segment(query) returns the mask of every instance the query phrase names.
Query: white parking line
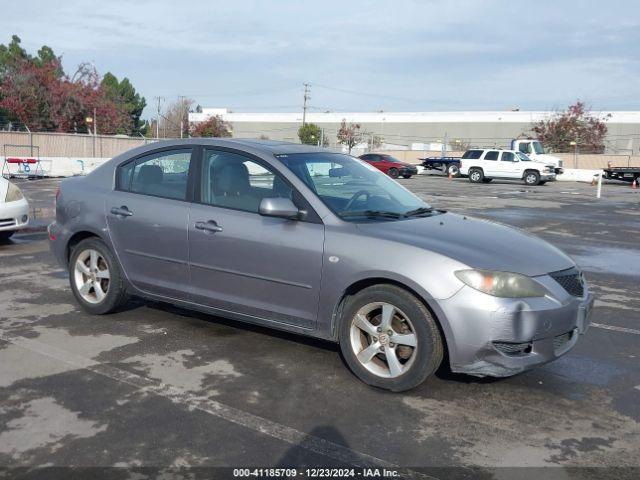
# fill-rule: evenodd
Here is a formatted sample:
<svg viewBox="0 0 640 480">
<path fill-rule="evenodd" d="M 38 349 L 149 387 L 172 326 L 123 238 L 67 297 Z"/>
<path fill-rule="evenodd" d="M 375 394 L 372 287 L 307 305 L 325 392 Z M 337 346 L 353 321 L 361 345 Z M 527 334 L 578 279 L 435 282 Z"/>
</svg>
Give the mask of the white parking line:
<svg viewBox="0 0 640 480">
<path fill-rule="evenodd" d="M 634 387 L 636 390 L 640 390 L 640 385 L 638 385 Z"/>
<path fill-rule="evenodd" d="M 190 410 L 198 410 L 284 442 L 356 467 L 365 467 L 374 466 L 392 468 L 400 468 L 395 465 L 378 458 L 278 423 L 219 402 L 194 395 L 167 384 L 156 382 L 148 378 L 68 352 L 35 340 L 13 335 L 0 330 L 0 339 L 35 353 L 52 358 L 80 369 L 85 369 L 118 382 L 132 386 L 142 392 L 156 394 Z M 411 474 L 424 478 L 435 478 L 412 470 Z"/>
<path fill-rule="evenodd" d="M 591 326 L 598 328 L 615 331 L 623 333 L 628 333 L 633 334 L 640 335 L 640 330 L 630 328 L 614 326 L 610 325 L 595 323 L 591 323 Z"/>
</svg>

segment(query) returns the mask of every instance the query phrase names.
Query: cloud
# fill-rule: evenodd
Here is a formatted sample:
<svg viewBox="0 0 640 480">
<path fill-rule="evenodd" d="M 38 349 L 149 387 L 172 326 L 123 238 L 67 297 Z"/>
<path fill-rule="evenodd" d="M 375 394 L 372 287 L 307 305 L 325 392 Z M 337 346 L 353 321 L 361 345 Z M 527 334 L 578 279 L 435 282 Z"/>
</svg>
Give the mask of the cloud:
<svg viewBox="0 0 640 480">
<path fill-rule="evenodd" d="M 565 105 L 578 97 L 592 101 L 597 108 L 638 108 L 640 93 L 638 56 L 640 41 L 640 3 L 617 1 L 538 1 L 534 8 L 522 8 L 522 3 L 504 0 L 344 1 L 330 0 L 314 3 L 286 0 L 268 2 L 255 0 L 217 1 L 127 1 L 93 2 L 74 0 L 54 3 L 29 0 L 4 6 L 0 26 L 3 32 L 18 33 L 27 47 L 34 51 L 44 43 L 63 54 L 67 71 L 83 60 L 94 61 L 101 72 L 111 70 L 119 76 L 128 76 L 147 98 L 157 95 L 189 95 L 201 104 L 266 109 L 281 107 L 289 110 L 300 102 L 303 81 L 380 95 L 376 97 L 313 88 L 312 106 L 340 110 L 394 110 L 500 108 L 516 105 L 539 109 Z M 255 92 L 243 98 L 240 92 Z"/>
</svg>

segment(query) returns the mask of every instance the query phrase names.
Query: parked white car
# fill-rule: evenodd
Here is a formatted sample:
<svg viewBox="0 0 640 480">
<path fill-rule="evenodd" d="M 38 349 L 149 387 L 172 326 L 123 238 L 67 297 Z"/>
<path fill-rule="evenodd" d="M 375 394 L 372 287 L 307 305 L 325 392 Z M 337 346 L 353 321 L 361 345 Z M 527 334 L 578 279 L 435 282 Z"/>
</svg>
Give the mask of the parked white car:
<svg viewBox="0 0 640 480">
<path fill-rule="evenodd" d="M 460 173 L 468 178 L 473 183 L 487 183 L 495 178 L 504 179 L 522 180 L 527 185 L 542 185 L 548 181 L 556 180 L 555 165 L 532 161 L 528 156 L 518 151 L 512 150 L 486 149 L 473 149 L 465 152 L 461 158 Z"/>
<path fill-rule="evenodd" d="M 0 241 L 4 241 L 11 237 L 15 231 L 24 228 L 28 225 L 29 218 L 28 214 L 29 208 L 29 204 L 18 187 L 2 177 L 0 177 Z"/>
</svg>

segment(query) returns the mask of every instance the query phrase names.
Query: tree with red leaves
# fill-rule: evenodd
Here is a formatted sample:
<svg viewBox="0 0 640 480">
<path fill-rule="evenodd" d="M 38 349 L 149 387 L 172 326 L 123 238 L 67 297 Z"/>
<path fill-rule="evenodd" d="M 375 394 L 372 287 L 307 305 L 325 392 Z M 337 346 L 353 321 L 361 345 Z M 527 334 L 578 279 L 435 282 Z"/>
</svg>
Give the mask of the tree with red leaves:
<svg viewBox="0 0 640 480">
<path fill-rule="evenodd" d="M 363 142 L 364 133 L 360 131 L 360 124 L 355 124 L 351 123 L 347 125 L 346 120 L 347 119 L 343 119 L 340 127 L 337 133 L 337 139 L 338 143 L 344 145 L 348 148 L 348 152 L 351 153 L 351 150 L 357 145 Z"/>
<path fill-rule="evenodd" d="M 532 130 L 540 141 L 551 151 L 558 152 L 569 152 L 573 150 L 572 142 L 576 142 L 581 153 L 603 153 L 605 148 L 604 141 L 607 131 L 606 122 L 611 115 L 601 118 L 591 114 L 584 102 L 578 101 L 574 104 L 569 106 L 566 111 L 557 113 L 548 120 L 538 122 L 533 126 Z"/>
<path fill-rule="evenodd" d="M 71 78 L 64 73 L 60 57 L 56 56 L 50 48 L 45 46 L 40 49 L 36 57 L 29 55 L 20 45 L 20 39 L 15 35 L 8 46 L 0 45 L 0 123 L 19 122 L 33 131 L 47 131 L 87 133 L 97 125 L 99 134 L 112 134 L 132 131 L 137 118 L 135 118 L 136 111 L 132 109 L 109 89 L 109 85 L 102 85 L 100 77 L 94 67 L 87 63 L 81 64 Z M 95 118 L 90 124 L 85 120 L 89 117 L 93 118 L 95 113 Z"/>
<path fill-rule="evenodd" d="M 202 122 L 191 124 L 191 137 L 231 137 L 231 128 L 220 116 L 216 115 Z"/>
</svg>

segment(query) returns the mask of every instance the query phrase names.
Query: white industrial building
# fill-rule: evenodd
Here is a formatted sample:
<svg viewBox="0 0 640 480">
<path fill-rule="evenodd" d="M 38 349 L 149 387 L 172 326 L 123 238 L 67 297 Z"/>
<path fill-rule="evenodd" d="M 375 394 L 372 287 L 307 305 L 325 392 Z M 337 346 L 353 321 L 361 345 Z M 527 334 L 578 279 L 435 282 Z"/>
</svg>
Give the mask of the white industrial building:
<svg viewBox="0 0 640 480">
<path fill-rule="evenodd" d="M 512 138 L 529 133 L 534 123 L 551 117 L 555 112 L 543 111 L 394 112 L 311 112 L 307 112 L 305 121 L 317 124 L 323 131 L 331 146 L 336 145 L 336 135 L 342 121 L 361 124 L 361 130 L 371 135 L 379 136 L 389 148 L 401 149 L 439 150 L 444 141 L 455 149 L 456 145 L 467 146 L 506 146 Z M 234 137 L 258 138 L 262 136 L 275 140 L 298 142 L 297 131 L 302 122 L 302 112 L 279 113 L 259 112 L 234 112 L 226 108 L 202 108 L 188 115 L 190 122 L 201 122 L 214 115 L 218 115 L 231 125 Z M 603 118 L 607 118 L 608 131 L 606 145 L 607 153 L 638 154 L 640 147 L 640 111 L 612 111 L 597 113 Z"/>
</svg>

